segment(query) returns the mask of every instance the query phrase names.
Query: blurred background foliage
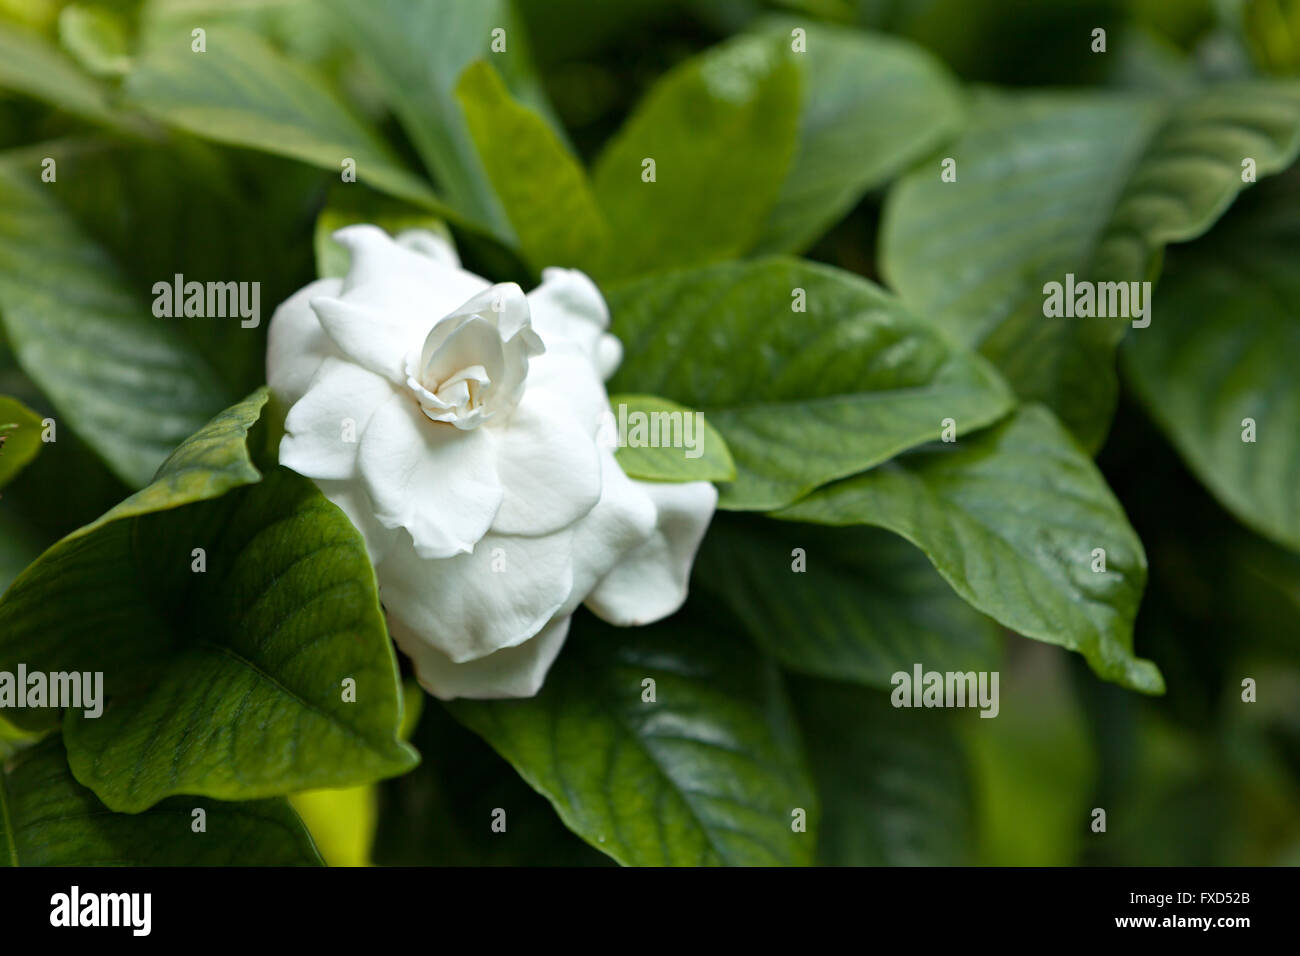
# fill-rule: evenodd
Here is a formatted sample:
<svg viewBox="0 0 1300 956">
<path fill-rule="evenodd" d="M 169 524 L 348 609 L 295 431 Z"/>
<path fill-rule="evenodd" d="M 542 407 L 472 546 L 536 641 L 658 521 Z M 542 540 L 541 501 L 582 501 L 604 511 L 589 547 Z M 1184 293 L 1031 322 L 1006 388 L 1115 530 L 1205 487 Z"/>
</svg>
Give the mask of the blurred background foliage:
<svg viewBox="0 0 1300 956">
<path fill-rule="evenodd" d="M 1240 526 L 1202 488 L 1127 391 L 1099 464 L 1145 544 L 1151 572 L 1137 627 L 1137 647 L 1165 673 L 1169 693 L 1149 699 L 1096 680 L 1078 658 L 1055 646 L 1002 639 L 1002 712 L 995 721 L 966 712 L 915 715 L 890 709 L 882 693 L 807 677 L 791 681 L 796 707 L 823 794 L 822 859 L 826 862 L 1048 864 L 1300 864 L 1300 559 Z M 1300 0 L 619 0 L 519 0 L 517 5 L 543 85 L 577 153 L 589 163 L 653 82 L 672 66 L 776 11 L 905 36 L 934 52 L 966 83 L 1171 90 L 1213 77 L 1300 74 Z M 31 99 L 11 77 L 0 97 L 0 146 L 60 159 L 59 202 L 142 283 L 176 272 L 262 281 L 265 311 L 313 278 L 312 229 L 335 175 L 293 161 L 123 122 L 113 135 L 88 128 L 81 118 Z M 414 772 L 375 788 L 304 796 L 295 801 L 329 861 L 340 863 L 609 863 L 563 827 L 550 808 L 481 741 L 430 700 L 409 732 L 424 761 Z M 313 0 L 0 1 L 0 20 L 41 34 L 110 85 L 120 82 L 145 32 L 171 17 L 250 28 L 296 60 L 318 67 L 414 169 L 419 151 L 386 108 L 379 81 L 336 35 Z M 0 495 L 0 590 L 45 547 L 125 497 L 128 490 L 76 437 L 67 433 Z M 875 191 L 815 244 L 809 256 L 878 279 L 876 240 L 883 191 Z M 264 339 L 249 335 L 242 350 L 205 348 L 234 396 L 261 383 Z M 525 278 L 528 270 L 504 247 L 457 230 L 466 264 L 497 279 Z M 15 396 L 44 416 L 52 409 L 0 342 L 0 394 Z M 509 838 L 492 834 L 481 821 L 497 806 L 513 807 Z M 708 619 L 727 614 L 697 587 L 686 613 Z M 1105 27 L 1111 55 L 1096 57 L 1076 38 Z M 1194 245 L 1169 249 L 1167 268 L 1196 255 Z M 1256 681 L 1259 703 L 1241 706 L 1242 680 Z M 1089 831 L 1092 808 L 1107 810 L 1107 832 Z M 712 553 L 696 569 L 702 575 L 727 555 Z M 202 322 L 185 326 L 204 345 Z M 0 723 L 0 755 L 9 737 Z"/>
</svg>

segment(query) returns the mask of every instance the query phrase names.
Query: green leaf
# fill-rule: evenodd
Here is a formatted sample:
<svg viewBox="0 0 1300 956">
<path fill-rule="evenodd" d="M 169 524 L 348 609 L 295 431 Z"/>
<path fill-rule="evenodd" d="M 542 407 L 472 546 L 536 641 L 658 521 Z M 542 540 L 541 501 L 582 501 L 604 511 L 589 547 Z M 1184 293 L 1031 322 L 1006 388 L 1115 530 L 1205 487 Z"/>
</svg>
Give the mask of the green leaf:
<svg viewBox="0 0 1300 956">
<path fill-rule="evenodd" d="M 6 485 L 37 453 L 41 447 L 42 420 L 37 414 L 16 399 L 0 395 L 0 487 Z"/>
<path fill-rule="evenodd" d="M 373 862 L 386 866 L 611 866 L 610 858 L 594 849 L 564 826 L 549 802 L 525 783 L 483 740 L 452 718 L 438 701 L 429 700 L 412 741 L 425 758 L 413 772 L 378 784 L 380 803 Z M 497 809 L 507 812 L 504 832 L 492 828 Z"/>
<path fill-rule="evenodd" d="M 233 803 L 177 797 L 139 814 L 112 813 L 88 790 L 78 784 L 69 771 L 62 743 L 57 736 L 18 754 L 0 770 L 0 866 L 181 866 L 320 865 L 320 858 L 305 827 L 283 799 Z M 206 832 L 193 832 L 193 810 L 205 810 Z"/>
<path fill-rule="evenodd" d="M 121 16 L 111 9 L 74 3 L 66 6 L 59 12 L 58 27 L 61 44 L 89 71 L 96 76 L 121 76 L 130 69 L 131 64 L 126 26 Z"/>
<path fill-rule="evenodd" d="M 930 670 L 959 671 L 995 669 L 999 656 L 996 627 L 957 596 L 917 548 L 898 537 L 873 528 L 828 528 L 722 515 L 713 520 L 698 560 L 697 586 L 720 595 L 754 639 L 790 670 L 887 689 L 892 675 L 922 661 Z"/>
<path fill-rule="evenodd" d="M 990 365 L 977 356 L 954 350 L 938 331 L 914 317 L 897 299 L 864 279 L 840 270 L 797 260 L 773 259 L 747 263 L 730 263 L 649 278 L 607 290 L 616 332 L 624 344 L 625 358 L 610 388 L 659 395 L 702 411 L 725 439 L 737 466 L 737 480 L 721 488 L 720 508 L 766 511 L 789 503 L 822 484 L 869 468 L 908 448 L 938 438 L 948 417 L 961 433 L 987 425 L 1008 412 L 1013 398 Z"/>
<path fill-rule="evenodd" d="M 621 276 L 733 258 L 752 248 L 781 189 L 795 146 L 799 112 L 799 72 L 781 39 L 754 35 L 738 37 L 669 71 L 652 89 L 598 159 L 593 174 L 595 193 L 615 236 L 605 274 Z M 644 160 L 654 160 L 654 182 L 646 182 Z"/>
<path fill-rule="evenodd" d="M 1276 190 L 1265 183 L 1210 236 L 1171 257 L 1160 287 L 1160 314 L 1150 327 L 1133 334 L 1123 352 L 1126 377 L 1191 469 L 1223 505 L 1249 527 L 1284 546 L 1300 551 L 1300 385 L 1294 368 L 1300 349 L 1300 177 L 1289 174 Z M 1254 441 L 1243 441 L 1248 418 L 1253 424 Z"/>
<path fill-rule="evenodd" d="M 619 432 L 616 458 L 625 473 L 639 480 L 676 482 L 693 481 L 733 481 L 736 476 L 736 468 L 723 438 L 706 420 L 703 415 L 678 404 L 655 396 L 614 394 L 609 398 Z"/>
<path fill-rule="evenodd" d="M 967 757 L 952 728 L 952 714 L 894 708 L 886 695 L 828 681 L 799 680 L 791 684 L 801 727 L 808 742 L 809 759 L 823 804 L 818 846 L 818 864 L 836 866 L 934 866 L 969 865 L 975 858 L 976 827 L 971 810 L 974 789 Z"/>
<path fill-rule="evenodd" d="M 441 213 L 448 210 L 423 179 L 406 169 L 374 131 L 368 128 L 311 68 L 283 55 L 258 34 L 230 24 L 213 24 L 207 27 L 206 52 L 192 52 L 190 33 L 169 24 L 146 32 L 136 66 L 125 80 L 125 91 L 130 103 L 155 119 L 207 139 L 290 157 L 342 175 L 346 158 L 355 162 L 356 181 Z"/>
<path fill-rule="evenodd" d="M 130 285 L 107 255 L 78 228 L 49 196 L 54 186 L 40 184 L 38 171 L 0 162 L 0 316 L 17 359 L 70 425 L 126 483 L 136 487 L 144 485 L 168 453 L 225 405 L 231 398 L 197 349 L 164 320 L 153 317 L 141 291 Z"/>
<path fill-rule="evenodd" d="M 1146 578 L 1146 559 L 1142 545 L 1098 470 L 1054 417 L 1040 406 L 1026 406 L 1000 425 L 952 444 L 935 443 L 851 479 L 832 485 L 777 513 L 777 517 L 835 525 L 872 524 L 893 531 L 921 548 L 956 592 L 976 608 L 1023 635 L 1078 651 L 1100 677 L 1146 693 L 1162 693 L 1164 684 L 1155 665 L 1132 655 L 1132 628 Z M 1100 569 L 1095 549 L 1104 549 L 1104 572 Z"/>
<path fill-rule="evenodd" d="M 480 160 L 514 231 L 523 257 L 536 270 L 552 265 L 578 267 L 592 271 L 609 250 L 610 232 L 595 199 L 582 166 L 539 113 L 513 100 L 501 78 L 489 63 L 478 60 L 467 67 L 455 90 Z"/>
<path fill-rule="evenodd" d="M 537 790 L 550 800 L 567 827 L 624 865 L 784 865 L 811 863 L 815 839 L 816 797 L 809 782 L 778 670 L 724 631 L 674 623 L 616 633 L 588 616 L 576 621 L 567 643 L 538 697 L 515 701 L 456 701 L 448 706 L 455 717 L 485 738 Z M 809 832 L 793 832 L 794 810 L 806 810 Z M 654 680 L 654 701 L 644 701 L 646 679 Z"/>
<path fill-rule="evenodd" d="M 955 133 L 963 111 L 957 89 L 949 73 L 939 61 L 916 45 L 893 37 L 781 17 L 766 28 L 781 35 L 788 49 L 792 42 L 791 29 L 805 30 L 806 52 L 793 57 L 802 70 L 802 104 L 795 155 L 775 206 L 768 215 L 756 248 L 761 254 L 805 249 L 871 190 L 893 177 Z"/>
<path fill-rule="evenodd" d="M 104 88 L 95 80 L 84 73 L 73 60 L 39 34 L 13 24 L 0 22 L 0 89 L 8 89 L 33 97 L 81 118 L 96 123 L 138 130 L 140 125 L 134 120 L 125 118 L 110 106 Z"/>
<path fill-rule="evenodd" d="M 245 438 L 266 396 L 263 391 L 220 416 L 176 451 L 151 486 L 51 548 L 18 578 L 0 602 L 0 618 L 13 623 L 0 637 L 0 669 L 102 672 L 107 705 L 97 719 L 73 707 L 64 714 L 64 730 L 74 774 L 115 811 L 137 812 L 174 793 L 197 793 L 222 799 L 249 799 L 314 788 L 351 786 L 405 771 L 416 762 L 413 751 L 398 741 L 401 707 L 394 655 L 382 618 L 372 569 L 357 530 L 308 480 L 277 467 L 258 483 Z M 56 710 L 13 710 L 19 726 L 48 726 Z M 345 680 L 355 681 L 355 703 L 345 699 Z"/>
<path fill-rule="evenodd" d="M 452 242 L 452 235 L 443 220 L 424 211 L 377 194 L 337 186 L 331 191 L 328 203 L 317 218 L 314 233 L 314 245 L 317 273 L 320 278 L 346 276 L 349 266 L 349 252 L 332 239 L 333 233 L 346 226 L 359 223 L 378 225 L 394 236 L 404 231 L 414 229 L 431 231 Z"/>
<path fill-rule="evenodd" d="M 506 84 L 517 99 L 550 119 L 550 111 L 528 54 L 525 35 L 508 0 L 477 0 L 471 4 L 455 0 L 374 0 L 362 5 L 349 0 L 325 0 L 341 31 L 370 67 L 405 130 L 444 193 L 459 211 L 503 241 L 513 241 L 512 229 L 479 158 L 454 91 L 465 67 L 478 58 L 490 58 L 505 78 Z M 493 52 L 493 30 L 504 30 L 505 52 Z"/>
<path fill-rule="evenodd" d="M 1129 324 L 1125 318 L 1045 318 L 1043 284 L 1064 281 L 1067 273 L 1086 281 L 1144 281 L 1154 279 L 1165 244 L 1193 239 L 1208 229 L 1243 187 L 1243 158 L 1253 158 L 1260 177 L 1287 167 L 1300 149 L 1300 83 L 1256 83 L 1209 88 L 1189 98 L 1139 98 L 1091 93 L 988 94 L 982 98 L 964 135 L 945 150 L 956 162 L 956 182 L 941 182 L 938 163 L 919 168 L 894 186 L 886 206 L 882 235 L 884 273 L 904 300 L 992 359 L 1022 398 L 1047 403 L 1090 451 L 1101 445 L 1115 407 L 1117 390 L 1113 351 Z"/>
</svg>

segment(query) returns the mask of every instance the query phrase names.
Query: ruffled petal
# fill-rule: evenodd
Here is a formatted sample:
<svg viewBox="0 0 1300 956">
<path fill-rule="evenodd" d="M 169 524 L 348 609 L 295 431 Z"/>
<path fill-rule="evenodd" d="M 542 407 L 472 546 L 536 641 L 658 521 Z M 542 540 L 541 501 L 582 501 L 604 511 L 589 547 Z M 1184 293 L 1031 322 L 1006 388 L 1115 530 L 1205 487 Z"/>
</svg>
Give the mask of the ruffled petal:
<svg viewBox="0 0 1300 956">
<path fill-rule="evenodd" d="M 648 624 L 674 613 L 685 601 L 692 562 L 718 502 L 716 488 L 707 482 L 663 483 L 633 482 L 652 499 L 657 510 L 655 529 L 647 541 L 632 551 L 604 577 L 587 598 L 586 605 L 604 620 L 619 626 Z"/>
<path fill-rule="evenodd" d="M 548 348 L 559 348 L 566 344 L 574 346 L 595 368 L 601 381 L 608 379 L 616 369 L 622 358 L 621 345 L 615 337 L 605 333 L 610 321 L 607 304 L 592 280 L 580 271 L 561 268 L 547 268 L 542 271 L 542 283 L 528 295 L 533 325 Z"/>
<path fill-rule="evenodd" d="M 297 402 L 304 394 L 326 357 L 341 355 L 322 328 L 310 305 L 311 299 L 338 295 L 343 283 L 335 277 L 314 282 L 295 293 L 275 310 L 269 327 L 266 366 L 268 384 L 279 401 L 287 407 Z"/>
<path fill-rule="evenodd" d="M 324 330 L 339 352 L 349 360 L 385 378 L 397 386 L 405 382 L 405 359 L 408 352 L 401 330 L 394 327 L 388 316 L 371 308 L 350 303 L 340 298 L 319 297 L 311 301 L 311 306 Z"/>
<path fill-rule="evenodd" d="M 656 508 L 651 498 L 638 483 L 627 477 L 610 450 L 600 450 L 602 483 L 600 501 L 576 527 L 573 544 L 574 560 L 574 591 L 561 613 L 571 613 L 603 578 L 628 555 L 650 539 L 656 528 Z"/>
<path fill-rule="evenodd" d="M 377 408 L 361 439 L 358 458 L 360 476 L 379 522 L 388 528 L 404 527 L 414 540 L 415 551 L 424 558 L 443 558 L 470 551 L 490 527 L 504 497 L 496 468 L 495 440 L 487 429 L 461 430 L 446 424 L 430 422 L 412 396 L 401 393 Z"/>
<path fill-rule="evenodd" d="M 492 527 L 496 533 L 533 536 L 548 535 L 572 524 L 590 512 L 601 498 L 602 478 L 601 461 L 590 429 L 576 423 L 559 400 L 541 390 L 528 389 L 506 425 L 497 431 L 497 469 L 505 495 Z"/>
<path fill-rule="evenodd" d="M 459 698 L 482 699 L 530 698 L 540 691 L 548 671 L 560 652 L 568 633 L 570 618 L 566 616 L 552 622 L 531 640 L 467 663 L 455 663 L 435 648 L 423 642 L 399 622 L 390 620 L 390 631 L 397 645 L 411 657 L 419 683 L 430 694 L 445 701 Z"/>
<path fill-rule="evenodd" d="M 288 411 L 279 452 L 279 463 L 305 476 L 316 479 L 348 479 L 354 477 L 359 443 L 375 411 L 395 394 L 392 385 L 385 379 L 359 366 L 328 355 L 304 395 Z"/>
<path fill-rule="evenodd" d="M 571 563 L 572 531 L 555 535 L 531 538 L 487 534 L 471 553 L 436 561 L 421 559 L 404 533 L 379 570 L 380 596 L 391 618 L 398 620 L 456 663 L 474 660 L 527 641 L 539 632 L 568 599 L 574 585 Z"/>
<path fill-rule="evenodd" d="M 381 229 L 372 225 L 352 225 L 336 231 L 332 237 L 349 251 L 351 264 L 338 297 L 352 304 L 384 316 L 403 343 L 403 355 L 417 350 L 437 321 L 489 285 L 488 281 L 440 257 L 427 254 L 424 249 L 435 249 L 444 241 L 426 231 L 423 238 L 413 243 L 411 234 L 403 234 L 403 241 L 397 243 Z"/>
</svg>

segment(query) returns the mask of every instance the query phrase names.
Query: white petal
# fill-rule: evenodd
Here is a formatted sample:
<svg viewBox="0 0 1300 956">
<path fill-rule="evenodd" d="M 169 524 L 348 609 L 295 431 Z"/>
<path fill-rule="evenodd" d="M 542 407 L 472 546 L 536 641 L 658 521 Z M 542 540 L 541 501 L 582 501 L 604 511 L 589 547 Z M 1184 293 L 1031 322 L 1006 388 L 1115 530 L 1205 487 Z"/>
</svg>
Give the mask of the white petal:
<svg viewBox="0 0 1300 956">
<path fill-rule="evenodd" d="M 390 621 L 390 630 L 395 641 L 412 659 L 418 680 L 427 693 L 444 700 L 460 698 L 483 699 L 523 698 L 535 696 L 541 688 L 547 673 L 562 648 L 569 629 L 570 618 L 566 616 L 552 622 L 534 638 L 518 646 L 503 649 L 485 657 L 465 663 L 455 663 L 436 649 L 422 642 L 397 621 Z"/>
<path fill-rule="evenodd" d="M 611 411 L 606 390 L 587 358 L 572 348 L 548 348 L 545 353 L 529 360 L 527 391 L 543 390 L 563 401 L 573 419 L 591 430 L 594 435 L 599 424 Z"/>
<path fill-rule="evenodd" d="M 395 329 L 399 329 L 406 352 L 417 351 L 427 334 L 437 321 L 489 285 L 486 280 L 447 262 L 407 247 L 409 243 L 397 243 L 380 228 L 370 225 L 354 225 L 338 230 L 332 237 L 350 251 L 351 264 L 339 297 L 353 305 L 362 306 L 387 317 Z"/>
<path fill-rule="evenodd" d="M 289 409 L 285 423 L 286 432 L 280 444 L 279 462 L 289 468 L 312 479 L 348 479 L 354 477 L 360 439 L 378 407 L 394 396 L 394 389 L 386 379 L 352 363 L 330 356 L 324 362 L 303 397 Z"/>
<path fill-rule="evenodd" d="M 339 351 L 351 361 L 364 367 L 399 386 L 405 382 L 405 357 L 409 351 L 400 330 L 394 327 L 387 315 L 367 307 L 350 303 L 340 298 L 319 297 L 311 300 L 311 307 L 318 318 L 321 326 Z"/>
<path fill-rule="evenodd" d="M 428 257 L 444 265 L 459 268 L 461 264 L 459 256 L 449 236 L 443 235 L 424 229 L 408 229 L 398 233 L 394 238 L 399 246 Z"/>
<path fill-rule="evenodd" d="M 562 611 L 570 614 L 608 573 L 634 550 L 650 539 L 656 528 L 656 509 L 649 495 L 624 473 L 611 451 L 603 450 L 599 452 L 602 472 L 601 499 L 588 516 L 578 523 L 574 537 L 574 591 Z"/>
<path fill-rule="evenodd" d="M 608 308 L 601 294 L 590 278 L 580 271 L 560 268 L 549 268 L 542 271 L 543 282 L 528 295 L 533 326 L 541 336 L 548 349 L 572 346 L 594 367 L 601 381 L 608 379 L 616 369 L 622 358 L 622 346 L 615 337 L 606 333 L 610 319 Z"/>
<path fill-rule="evenodd" d="M 633 482 L 649 495 L 657 509 L 656 527 L 649 539 L 630 553 L 603 579 L 587 598 L 587 606 L 603 619 L 615 625 L 637 625 L 650 623 L 674 613 L 685 601 L 692 562 L 716 507 L 717 491 L 709 482 L 663 483 Z"/>
<path fill-rule="evenodd" d="M 391 618 L 401 621 L 410 631 L 457 663 L 473 660 L 529 640 L 545 626 L 571 595 L 573 579 L 571 565 L 572 531 L 533 539 L 489 534 L 479 541 L 472 553 L 439 560 L 421 559 L 413 549 L 408 535 L 402 534 L 378 572 L 381 598 Z"/>
<path fill-rule="evenodd" d="M 591 430 L 575 421 L 563 403 L 541 389 L 528 389 L 504 428 L 497 429 L 497 468 L 505 495 L 492 527 L 497 533 L 534 536 L 549 534 L 573 524 L 591 511 L 601 497 L 601 463 Z"/>
<path fill-rule="evenodd" d="M 422 556 L 439 558 L 470 551 L 491 525 L 501 503 L 503 493 L 495 466 L 495 441 L 487 428 L 464 431 L 444 423 L 431 422 L 411 395 L 397 395 L 376 410 L 362 438 L 358 459 L 360 474 L 378 520 L 387 528 L 405 527 L 414 540 L 416 552 Z"/>
<path fill-rule="evenodd" d="M 298 291 L 276 309 L 269 326 L 267 353 L 267 381 L 278 400 L 287 408 L 301 398 L 327 356 L 340 354 L 319 324 L 318 318 L 310 307 L 310 301 L 316 297 L 337 295 L 343 286 L 340 279 L 330 278 L 316 281 Z"/>
<path fill-rule="evenodd" d="M 316 484 L 324 496 L 341 509 L 361 534 L 373 565 L 377 565 L 384 561 L 401 532 L 384 527 L 375 518 L 369 501 L 364 490 L 357 481 L 316 480 Z"/>
</svg>

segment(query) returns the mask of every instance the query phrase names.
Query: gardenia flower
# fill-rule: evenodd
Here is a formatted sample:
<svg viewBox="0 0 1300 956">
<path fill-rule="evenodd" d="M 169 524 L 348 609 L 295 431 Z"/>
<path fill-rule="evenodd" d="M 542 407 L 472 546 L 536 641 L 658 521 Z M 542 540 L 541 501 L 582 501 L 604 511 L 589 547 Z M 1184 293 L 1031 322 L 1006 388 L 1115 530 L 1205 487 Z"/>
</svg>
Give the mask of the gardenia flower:
<svg viewBox="0 0 1300 956">
<path fill-rule="evenodd" d="M 394 240 L 375 226 L 357 225 L 335 233 L 352 258 L 346 278 L 319 279 L 277 308 L 269 330 L 268 381 L 287 411 L 280 463 L 313 480 L 361 532 L 376 572 L 391 634 L 430 693 L 445 699 L 531 696 L 538 691 L 567 634 L 572 613 L 584 602 L 598 616 L 617 625 L 645 624 L 673 613 L 685 599 L 690 566 L 716 504 L 717 492 L 709 482 L 651 483 L 627 478 L 601 428 L 612 416 L 604 383 L 622 359 L 619 341 L 606 332 L 609 311 L 592 281 L 576 270 L 546 269 L 540 286 L 527 295 L 513 282 L 494 285 L 462 269 L 451 245 L 430 232 L 410 231 Z"/>
</svg>

